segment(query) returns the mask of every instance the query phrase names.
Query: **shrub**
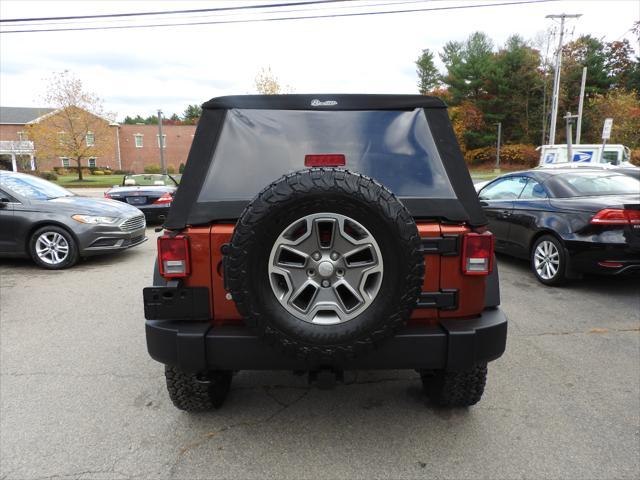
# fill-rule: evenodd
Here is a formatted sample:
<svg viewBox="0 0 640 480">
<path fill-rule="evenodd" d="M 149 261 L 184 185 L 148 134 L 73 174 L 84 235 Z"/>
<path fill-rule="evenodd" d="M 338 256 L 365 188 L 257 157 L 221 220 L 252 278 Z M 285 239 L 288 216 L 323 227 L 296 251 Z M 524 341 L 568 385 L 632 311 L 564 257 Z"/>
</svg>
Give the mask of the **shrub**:
<svg viewBox="0 0 640 480">
<path fill-rule="evenodd" d="M 516 145 L 507 145 L 501 146 L 500 155 L 500 162 L 501 168 L 509 169 L 526 168 L 534 168 L 539 162 L 539 154 L 533 145 L 514 144 Z M 496 146 L 490 146 L 467 151 L 465 155 L 465 160 L 468 165 L 474 167 L 491 167 L 495 165 L 496 157 Z"/>
<path fill-rule="evenodd" d="M 115 170 L 111 173 L 117 175 L 127 175 L 135 173 L 131 170 Z"/>
<path fill-rule="evenodd" d="M 71 166 L 66 169 L 64 169 L 65 173 L 69 174 L 73 174 L 77 175 L 78 173 L 78 167 L 76 166 Z M 82 171 L 83 175 L 89 175 L 91 170 L 87 167 L 82 167 Z"/>
<path fill-rule="evenodd" d="M 40 171 L 36 173 L 39 177 L 49 181 L 55 181 L 58 179 L 58 175 L 55 172 L 51 171 L 44 171 L 40 172 Z"/>
<path fill-rule="evenodd" d="M 105 172 L 101 170 L 94 170 L 92 174 L 95 175 L 105 175 Z"/>
<path fill-rule="evenodd" d="M 160 166 L 156 164 L 157 165 L 148 165 L 144 167 L 144 173 L 155 174 L 162 172 Z"/>
<path fill-rule="evenodd" d="M 630 159 L 631 163 L 637 166 L 640 166 L 640 149 L 633 149 L 635 150 L 631 150 L 631 155 Z"/>
<path fill-rule="evenodd" d="M 179 174 L 183 174 L 184 172 L 185 165 L 184 163 L 180 163 L 178 171 Z"/>
<path fill-rule="evenodd" d="M 167 168 L 167 173 L 170 174 L 175 174 L 176 172 L 176 170 L 174 166 L 173 165 L 169 165 Z"/>
</svg>

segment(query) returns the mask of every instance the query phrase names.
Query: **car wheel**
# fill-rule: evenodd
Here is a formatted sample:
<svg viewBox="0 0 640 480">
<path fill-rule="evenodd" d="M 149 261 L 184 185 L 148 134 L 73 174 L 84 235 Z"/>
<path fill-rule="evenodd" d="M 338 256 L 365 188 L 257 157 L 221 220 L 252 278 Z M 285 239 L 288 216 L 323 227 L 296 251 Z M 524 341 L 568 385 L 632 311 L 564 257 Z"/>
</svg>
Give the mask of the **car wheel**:
<svg viewBox="0 0 640 480">
<path fill-rule="evenodd" d="M 486 383 L 487 371 L 487 366 L 485 362 L 468 370 L 452 372 L 439 371 L 431 373 L 425 373 L 421 374 L 422 383 L 426 394 L 433 402 L 439 406 L 446 407 L 466 407 L 471 406 L 479 402 L 483 394 Z"/>
<path fill-rule="evenodd" d="M 537 239 L 531 251 L 531 267 L 534 274 L 539 281 L 545 285 L 554 286 L 563 284 L 566 280 L 566 253 L 563 246 L 558 239 L 550 235 L 544 235 Z"/>
<path fill-rule="evenodd" d="M 187 373 L 176 367 L 170 366 L 165 366 L 165 374 L 167 389 L 173 404 L 181 410 L 192 412 L 201 412 L 220 408 L 229 393 L 232 379 L 232 372 L 226 371 L 217 371 L 204 374 L 197 374 Z"/>
<path fill-rule="evenodd" d="M 330 361 L 334 363 L 361 355 L 380 345 L 408 320 L 422 287 L 424 268 L 417 228 L 410 214 L 391 192 L 370 178 L 344 170 L 327 168 L 299 171 L 282 178 L 263 190 L 244 211 L 235 228 L 226 265 L 227 279 L 230 293 L 246 323 L 270 344 L 278 347 L 290 356 L 319 362 Z"/>
<path fill-rule="evenodd" d="M 43 268 L 55 270 L 56 269 L 62 269 L 70 267 L 78 261 L 79 253 L 76 241 L 70 233 L 61 227 L 53 226 L 45 226 L 35 231 L 31 237 L 29 244 L 29 251 L 32 258 L 37 265 Z"/>
</svg>

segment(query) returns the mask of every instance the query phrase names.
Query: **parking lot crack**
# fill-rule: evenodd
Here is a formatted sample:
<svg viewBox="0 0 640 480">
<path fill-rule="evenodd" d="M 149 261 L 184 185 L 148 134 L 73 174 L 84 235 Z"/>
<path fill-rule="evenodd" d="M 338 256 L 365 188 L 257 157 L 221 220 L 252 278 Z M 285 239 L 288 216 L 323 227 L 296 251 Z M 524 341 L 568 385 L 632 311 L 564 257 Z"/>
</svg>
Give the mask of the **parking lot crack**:
<svg viewBox="0 0 640 480">
<path fill-rule="evenodd" d="M 549 332 L 545 332 L 526 334 L 520 334 L 514 336 L 523 337 L 555 336 L 572 335 L 597 334 L 615 333 L 619 333 L 640 332 L 640 325 L 635 327 L 623 328 L 593 328 L 587 331 L 580 330 L 578 331 L 567 331 Z"/>
<path fill-rule="evenodd" d="M 88 470 L 77 472 L 55 474 L 49 476 L 35 477 L 31 480 L 35 480 L 72 479 L 78 479 L 85 475 L 102 474 L 115 474 L 114 479 L 121 480 L 130 480 L 131 477 L 129 477 L 123 473 L 109 469 L 107 470 Z"/>
</svg>

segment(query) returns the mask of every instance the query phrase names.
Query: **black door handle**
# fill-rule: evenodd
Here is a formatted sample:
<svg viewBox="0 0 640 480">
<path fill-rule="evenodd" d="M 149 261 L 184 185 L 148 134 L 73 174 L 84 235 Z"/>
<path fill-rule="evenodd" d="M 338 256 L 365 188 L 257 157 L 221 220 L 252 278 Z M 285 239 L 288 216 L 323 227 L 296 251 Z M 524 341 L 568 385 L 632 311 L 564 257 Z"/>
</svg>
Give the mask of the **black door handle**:
<svg viewBox="0 0 640 480">
<path fill-rule="evenodd" d="M 504 218 L 511 216 L 512 212 L 509 210 L 504 210 L 500 212 L 501 217 Z"/>
</svg>

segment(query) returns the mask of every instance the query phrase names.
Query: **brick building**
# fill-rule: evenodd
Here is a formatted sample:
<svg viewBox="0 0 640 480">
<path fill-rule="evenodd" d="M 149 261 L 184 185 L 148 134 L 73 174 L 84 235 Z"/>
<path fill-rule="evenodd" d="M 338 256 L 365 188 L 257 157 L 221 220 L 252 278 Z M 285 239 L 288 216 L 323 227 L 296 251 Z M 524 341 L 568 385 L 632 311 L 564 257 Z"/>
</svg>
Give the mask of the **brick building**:
<svg viewBox="0 0 640 480">
<path fill-rule="evenodd" d="M 160 165 L 160 147 L 158 125 L 132 125 L 122 124 L 119 129 L 119 140 L 122 169 L 138 172 L 142 172 L 145 166 Z M 181 163 L 185 163 L 188 155 L 195 132 L 195 125 L 163 125 L 164 147 L 164 157 L 166 166 L 174 168 L 177 172 Z"/>
<path fill-rule="evenodd" d="M 41 171 L 49 171 L 56 167 L 75 166 L 74 160 L 63 157 L 47 158 L 38 154 L 38 146 L 27 138 L 28 125 L 34 122 L 41 122 L 56 114 L 54 109 L 44 108 L 0 107 L 0 169 L 28 171 L 36 167 Z M 134 125 L 107 123 L 109 127 L 109 143 L 114 146 L 108 149 L 103 155 L 84 159 L 83 166 L 90 167 L 108 167 L 112 170 L 122 170 L 140 173 L 148 166 L 160 166 L 159 134 L 157 125 Z M 187 156 L 195 133 L 195 125 L 163 125 L 165 165 L 178 171 L 180 164 L 186 163 Z M 90 135 L 86 142 L 93 141 Z"/>
</svg>

